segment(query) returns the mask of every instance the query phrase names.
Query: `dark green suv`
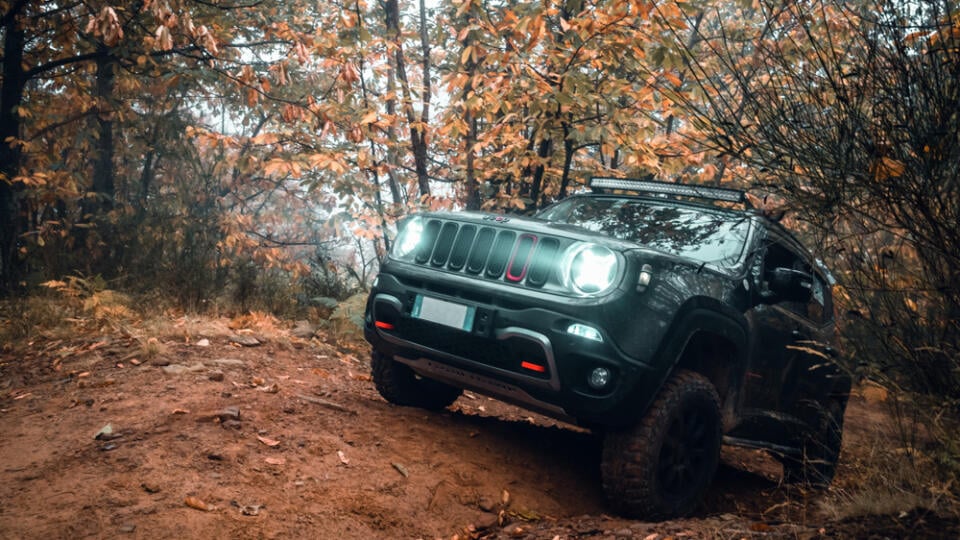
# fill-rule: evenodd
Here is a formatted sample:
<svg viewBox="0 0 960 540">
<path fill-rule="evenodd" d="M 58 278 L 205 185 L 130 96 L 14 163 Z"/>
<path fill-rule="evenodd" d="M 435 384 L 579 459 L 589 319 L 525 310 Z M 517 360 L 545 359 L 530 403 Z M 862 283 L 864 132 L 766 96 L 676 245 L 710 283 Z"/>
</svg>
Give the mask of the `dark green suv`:
<svg viewBox="0 0 960 540">
<path fill-rule="evenodd" d="M 842 423 L 852 381 L 833 363 L 835 334 L 830 273 L 781 226 L 750 208 L 742 192 L 720 188 L 597 177 L 591 181 L 593 193 L 570 196 L 530 218 L 467 212 L 416 214 L 406 219 L 371 291 L 365 314 L 365 336 L 372 345 L 372 374 L 380 394 L 393 404 L 443 409 L 469 389 L 604 433 L 601 480 L 610 505 L 625 515 L 655 518 L 692 512 L 709 485 L 717 467 L 721 443 L 769 450 L 784 463 L 784 480 L 824 484 L 832 479 L 840 449 Z"/>
</svg>

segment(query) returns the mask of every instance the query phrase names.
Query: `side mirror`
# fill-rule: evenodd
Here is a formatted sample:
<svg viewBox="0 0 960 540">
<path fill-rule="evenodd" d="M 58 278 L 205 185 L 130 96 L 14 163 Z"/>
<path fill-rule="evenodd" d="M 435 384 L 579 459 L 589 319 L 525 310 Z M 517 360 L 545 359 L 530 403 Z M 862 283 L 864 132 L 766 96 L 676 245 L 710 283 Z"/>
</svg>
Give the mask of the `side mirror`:
<svg viewBox="0 0 960 540">
<path fill-rule="evenodd" d="M 783 267 L 779 267 L 767 272 L 766 276 L 767 280 L 768 293 L 764 299 L 769 303 L 784 301 L 807 302 L 812 292 L 813 276 L 805 272 Z"/>
</svg>

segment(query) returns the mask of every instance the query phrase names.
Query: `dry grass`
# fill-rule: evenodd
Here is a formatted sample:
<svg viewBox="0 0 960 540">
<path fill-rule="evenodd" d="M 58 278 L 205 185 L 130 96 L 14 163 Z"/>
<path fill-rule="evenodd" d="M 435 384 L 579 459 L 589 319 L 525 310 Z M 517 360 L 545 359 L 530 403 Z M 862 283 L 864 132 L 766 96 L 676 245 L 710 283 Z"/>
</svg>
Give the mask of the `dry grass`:
<svg viewBox="0 0 960 540">
<path fill-rule="evenodd" d="M 901 397 L 883 396 L 883 400 L 871 403 L 860 397 L 854 397 L 865 404 L 848 411 L 845 428 L 844 445 L 839 471 L 832 488 L 820 501 L 820 509 L 829 517 L 835 519 L 872 515 L 898 514 L 919 508 L 954 515 L 960 514 L 960 508 L 956 495 L 956 474 L 943 463 L 944 441 L 939 435 L 955 439 L 958 432 L 938 434 L 935 429 L 936 425 L 928 415 L 929 411 Z"/>
<path fill-rule="evenodd" d="M 251 335 L 261 340 L 265 339 L 286 348 L 294 347 L 294 340 L 289 333 L 290 325 L 267 313 L 253 312 L 229 318 L 208 314 L 187 314 L 182 309 L 164 307 L 159 303 L 143 299 L 137 300 L 125 294 L 109 289 L 100 280 L 71 277 L 64 281 L 49 281 L 30 296 L 0 302 L 0 341 L 6 349 L 29 347 L 33 340 L 40 337 L 50 340 L 69 340 L 81 336 L 122 335 L 139 342 L 138 358 L 148 359 L 165 353 L 164 342 L 192 343 L 202 339 L 219 340 L 240 334 Z"/>
</svg>

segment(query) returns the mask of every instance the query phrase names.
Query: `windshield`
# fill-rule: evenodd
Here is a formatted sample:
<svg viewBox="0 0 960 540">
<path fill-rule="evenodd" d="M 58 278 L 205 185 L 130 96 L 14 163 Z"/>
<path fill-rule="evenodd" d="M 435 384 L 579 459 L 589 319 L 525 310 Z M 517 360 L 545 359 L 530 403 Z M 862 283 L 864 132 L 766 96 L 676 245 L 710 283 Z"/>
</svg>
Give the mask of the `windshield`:
<svg viewBox="0 0 960 540">
<path fill-rule="evenodd" d="M 635 242 L 655 249 L 709 263 L 728 266 L 739 261 L 749 229 L 748 218 L 724 211 L 681 206 L 667 205 L 645 200 L 611 197 L 574 197 L 560 202 L 544 210 L 537 217 L 545 220 L 575 225 L 620 239 Z"/>
</svg>

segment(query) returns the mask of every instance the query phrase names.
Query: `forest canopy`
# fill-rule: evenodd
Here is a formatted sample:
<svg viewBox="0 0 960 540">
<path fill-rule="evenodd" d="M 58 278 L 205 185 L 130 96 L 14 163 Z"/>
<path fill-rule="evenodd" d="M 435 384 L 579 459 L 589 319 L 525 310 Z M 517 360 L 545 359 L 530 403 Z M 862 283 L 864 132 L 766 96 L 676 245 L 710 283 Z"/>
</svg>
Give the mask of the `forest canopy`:
<svg viewBox="0 0 960 540">
<path fill-rule="evenodd" d="M 661 180 L 738 187 L 781 205 L 785 220 L 838 273 L 839 320 L 851 342 L 849 355 L 886 383 L 935 397 L 952 408 L 960 396 L 960 116 L 960 8 L 952 0 L 666 1 L 630 0 L 498 1 L 483 0 L 407 1 L 140 0 L 132 3 L 0 0 L 0 39 L 3 43 L 0 122 L 0 291 L 14 297 L 66 276 L 84 276 L 130 292 L 172 291 L 179 306 L 195 310 L 223 301 L 281 311 L 324 298 L 343 298 L 369 281 L 401 215 L 423 208 L 461 208 L 530 213 L 580 188 L 590 176 L 653 176 Z"/>
</svg>

